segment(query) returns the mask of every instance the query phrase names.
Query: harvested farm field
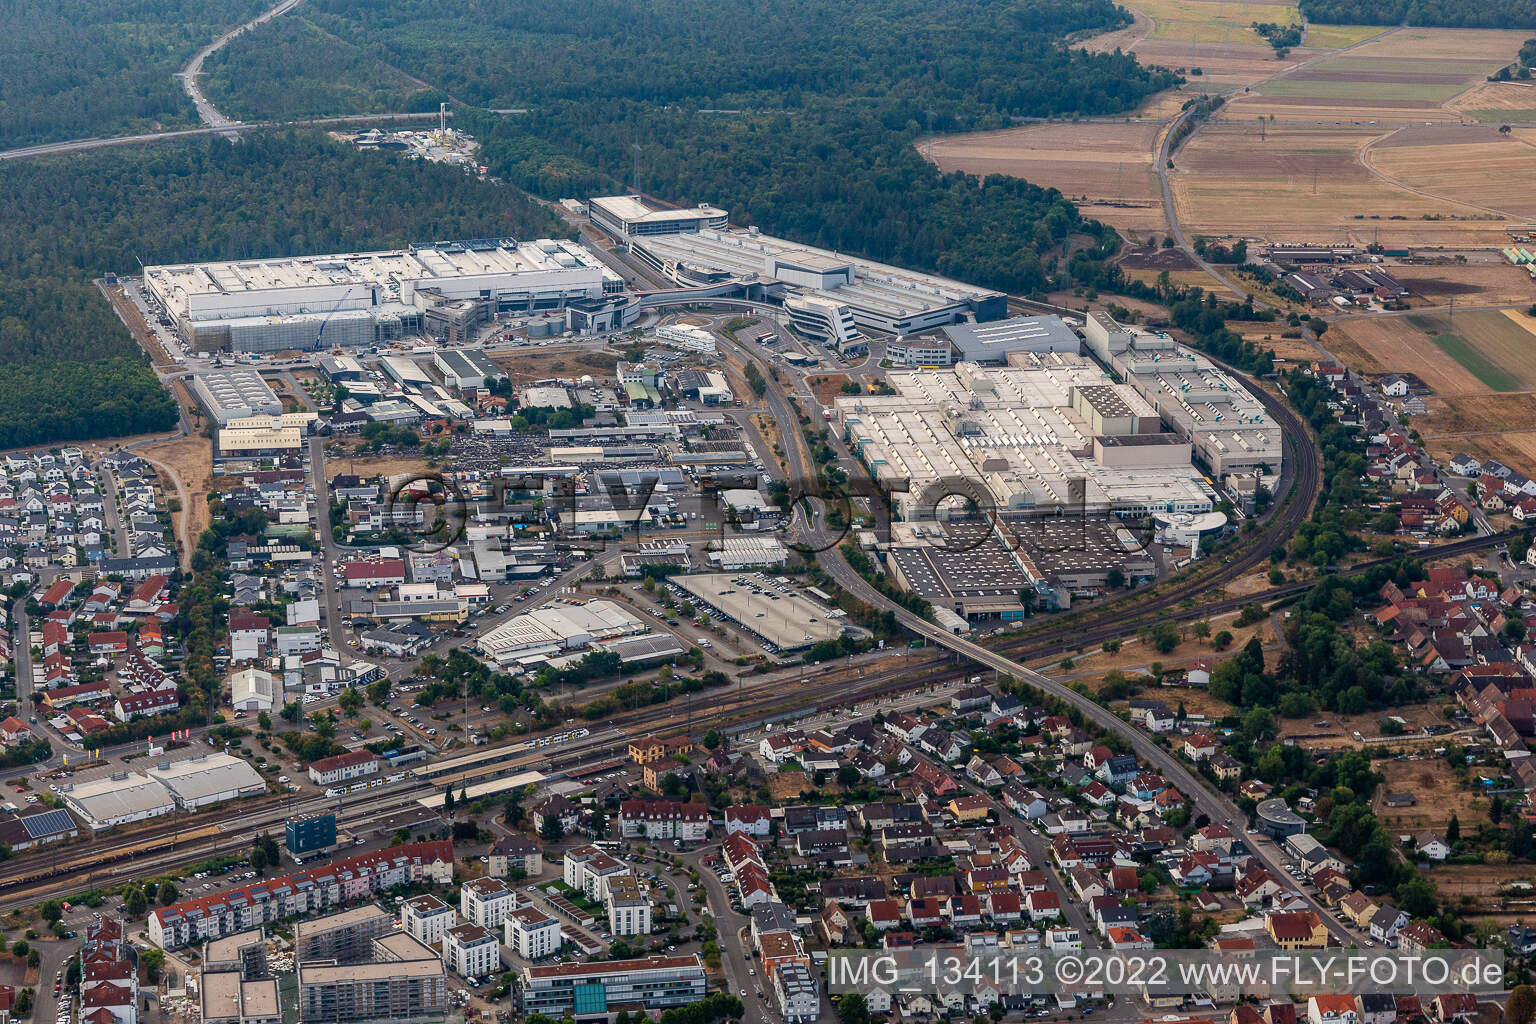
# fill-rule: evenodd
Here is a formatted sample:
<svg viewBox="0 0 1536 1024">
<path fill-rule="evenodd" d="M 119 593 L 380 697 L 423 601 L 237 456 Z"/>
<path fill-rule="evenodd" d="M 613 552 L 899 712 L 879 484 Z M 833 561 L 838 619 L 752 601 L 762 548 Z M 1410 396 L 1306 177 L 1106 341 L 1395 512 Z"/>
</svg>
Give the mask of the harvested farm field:
<svg viewBox="0 0 1536 1024">
<path fill-rule="evenodd" d="M 1491 125 L 1455 130 L 1419 128 L 1397 133 L 1362 151 L 1368 166 L 1401 186 L 1514 219 L 1536 218 L 1536 146 L 1508 134 L 1501 134 Z M 1387 145 L 1410 133 L 1425 139 L 1424 143 Z M 1453 135 L 1457 141 L 1447 141 L 1446 135 Z"/>
<path fill-rule="evenodd" d="M 1392 273 L 1409 288 L 1412 293 L 1439 305 L 1454 297 L 1458 304 L 1465 302 L 1480 304 L 1513 303 L 1529 303 L 1536 289 L 1525 269 L 1502 264 L 1434 268 L 1407 266 L 1393 268 Z"/>
<path fill-rule="evenodd" d="M 1261 44 L 1265 41 L 1250 27 L 1256 22 L 1268 22 L 1286 25 L 1298 23 L 1301 17 L 1297 5 L 1286 0 L 1275 2 L 1231 2 L 1227 0 L 1138 0 L 1137 7 L 1153 21 L 1151 39 L 1229 44 Z"/>
<path fill-rule="evenodd" d="M 1413 326 L 1430 335 L 1438 345 L 1493 391 L 1508 392 L 1536 388 L 1536 337 L 1525 325 L 1526 318 L 1515 319 L 1498 310 L 1476 310 L 1454 315 L 1412 315 L 1406 318 Z"/>
<path fill-rule="evenodd" d="M 1438 397 L 1467 394 L 1486 395 L 1492 390 L 1435 342 L 1433 336 L 1401 316 L 1393 318 L 1337 320 L 1324 337 L 1325 347 L 1352 367 L 1366 373 L 1411 372 L 1430 383 Z"/>
<path fill-rule="evenodd" d="M 1341 49 L 1356 45 L 1390 30 L 1384 26 L 1330 25 L 1318 24 L 1308 24 L 1303 40 L 1307 47 L 1313 49 Z"/>
<path fill-rule="evenodd" d="M 1123 122 L 1058 123 L 1026 126 L 993 132 L 927 139 L 916 144 L 919 151 L 945 171 L 960 171 L 980 175 L 998 173 L 1017 176 L 1043 186 L 1054 187 L 1078 204 L 1086 216 L 1104 220 L 1128 230 L 1150 232 L 1166 230 L 1153 156 L 1161 123 L 1140 120 Z"/>
<path fill-rule="evenodd" d="M 1172 184 L 1180 216 L 1187 229 L 1210 236 L 1329 239 L 1345 240 L 1374 234 L 1378 222 L 1384 230 L 1393 217 L 1421 220 L 1425 216 L 1448 216 L 1461 208 L 1401 191 L 1373 175 L 1357 160 L 1357 152 L 1379 134 L 1374 129 L 1288 127 L 1262 130 L 1258 124 L 1217 121 L 1195 135 L 1176 158 Z M 1404 234 L 1421 241 L 1422 225 L 1404 226 Z"/>
<path fill-rule="evenodd" d="M 1373 762 L 1373 768 L 1385 776 L 1385 783 L 1378 790 L 1372 802 L 1372 810 L 1389 830 L 1409 832 L 1425 828 L 1443 829 L 1454 813 L 1463 822 L 1474 820 L 1486 812 L 1486 800 L 1482 800 L 1451 773 L 1441 758 L 1426 757 L 1402 761 L 1390 760 Z M 1413 793 L 1417 804 L 1409 807 L 1388 807 L 1383 800 L 1385 793 Z"/>
</svg>

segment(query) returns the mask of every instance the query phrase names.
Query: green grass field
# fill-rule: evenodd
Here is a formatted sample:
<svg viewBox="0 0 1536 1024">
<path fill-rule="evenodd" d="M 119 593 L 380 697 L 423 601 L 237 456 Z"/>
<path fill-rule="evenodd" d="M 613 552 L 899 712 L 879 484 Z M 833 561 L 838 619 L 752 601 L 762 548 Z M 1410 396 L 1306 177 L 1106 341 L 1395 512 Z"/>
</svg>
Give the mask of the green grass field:
<svg viewBox="0 0 1536 1024">
<path fill-rule="evenodd" d="M 1523 382 L 1490 360 L 1468 341 L 1459 335 L 1441 332 L 1432 336 L 1435 344 L 1491 389 L 1497 392 L 1511 392 L 1521 390 Z"/>
<path fill-rule="evenodd" d="M 1385 27 L 1309 24 L 1306 36 L 1306 47 L 1322 49 L 1339 49 L 1359 43 L 1386 31 Z"/>
<path fill-rule="evenodd" d="M 1155 22 L 1151 37 L 1155 39 L 1197 41 L 1201 43 L 1239 45 L 1268 45 L 1250 27 L 1255 21 L 1290 25 L 1300 20 L 1299 10 L 1295 3 L 1246 3 L 1227 0 L 1138 0 L 1135 6 Z"/>
<path fill-rule="evenodd" d="M 1479 122 L 1499 124 L 1508 123 L 1528 124 L 1536 121 L 1536 108 L 1526 108 L 1522 109 L 1486 109 L 1464 110 L 1463 114 Z"/>
<path fill-rule="evenodd" d="M 1313 65 L 1315 69 L 1333 71 L 1384 71 L 1417 73 L 1435 75 L 1465 75 L 1470 76 L 1489 73 L 1499 66 L 1498 57 L 1491 57 L 1486 60 L 1476 60 L 1445 58 L 1417 58 L 1411 57 L 1391 58 L 1341 55 Z M 1329 26 L 1313 26 L 1308 32 L 1316 31 Z"/>
</svg>

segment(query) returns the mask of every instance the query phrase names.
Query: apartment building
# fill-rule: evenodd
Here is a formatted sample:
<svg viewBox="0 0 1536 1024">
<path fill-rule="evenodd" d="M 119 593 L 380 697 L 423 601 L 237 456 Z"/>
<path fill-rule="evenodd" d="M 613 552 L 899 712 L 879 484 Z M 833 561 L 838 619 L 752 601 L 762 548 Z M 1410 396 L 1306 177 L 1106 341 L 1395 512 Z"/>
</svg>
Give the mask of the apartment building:
<svg viewBox="0 0 1536 1024">
<path fill-rule="evenodd" d="M 334 960 L 340 963 L 365 961 L 371 958 L 373 940 L 390 934 L 395 928 L 395 918 L 376 904 L 372 903 L 314 920 L 299 921 L 294 927 L 294 959 L 301 961 Z"/>
<path fill-rule="evenodd" d="M 442 963 L 435 952 L 403 932 L 373 941 L 373 961 L 361 964 L 339 965 L 333 961 L 297 962 L 298 1003 L 300 1018 L 305 1024 L 431 1018 L 442 1019 L 449 1009 L 449 990 Z"/>
<path fill-rule="evenodd" d="M 424 944 L 435 949 L 440 947 L 445 933 L 455 922 L 456 916 L 452 907 L 436 896 L 428 894 L 405 901 L 401 910 L 401 921 L 404 932 Z"/>
<path fill-rule="evenodd" d="M 446 840 L 403 845 L 337 860 L 326 866 L 265 880 L 218 893 L 181 901 L 157 909 L 149 915 L 147 932 L 151 941 L 165 950 L 250 929 L 283 919 L 356 901 L 401 885 L 429 881 L 444 885 L 452 882 L 454 859 L 452 843 Z"/>
<path fill-rule="evenodd" d="M 528 906 L 513 911 L 507 916 L 504 925 L 504 942 L 522 958 L 532 961 L 551 955 L 559 951 L 563 938 L 559 922 L 534 907 Z"/>
<path fill-rule="evenodd" d="M 483 877 L 464 883 L 461 888 L 460 914 L 468 921 L 490 931 L 500 929 L 514 905 L 513 893 L 504 880 Z"/>
<path fill-rule="evenodd" d="M 610 932 L 615 936 L 650 935 L 653 925 L 652 905 L 648 895 L 641 889 L 638 879 L 632 874 L 611 876 L 607 881 L 606 907 Z"/>
<path fill-rule="evenodd" d="M 626 874 L 631 870 L 622 862 L 593 846 L 587 845 L 566 851 L 563 864 L 563 877 L 566 884 L 583 892 L 589 900 L 603 900 L 607 893 L 607 880 L 615 876 Z"/>
<path fill-rule="evenodd" d="M 478 978 L 498 971 L 500 966 L 499 943 L 495 934 L 477 924 L 465 924 L 447 930 L 443 939 L 443 960 L 447 968 L 466 978 Z"/>
</svg>

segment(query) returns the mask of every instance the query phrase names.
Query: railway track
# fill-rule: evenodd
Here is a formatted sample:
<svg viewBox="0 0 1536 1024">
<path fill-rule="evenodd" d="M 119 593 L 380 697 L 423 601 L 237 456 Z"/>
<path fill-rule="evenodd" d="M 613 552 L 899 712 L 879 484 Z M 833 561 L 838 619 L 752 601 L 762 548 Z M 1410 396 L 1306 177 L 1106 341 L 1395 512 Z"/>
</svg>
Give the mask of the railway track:
<svg viewBox="0 0 1536 1024">
<path fill-rule="evenodd" d="M 278 797 L 253 816 L 251 805 L 236 806 L 197 824 L 197 831 L 183 834 L 166 850 L 166 840 L 177 833 L 172 826 L 151 827 L 104 848 L 89 844 L 77 849 L 43 849 L 20 859 L 0 882 L 0 912 L 126 882 L 132 878 L 172 871 L 224 851 L 244 850 L 251 837 L 292 814 L 329 807 L 338 802 L 322 797 L 283 806 Z M 893 673 L 870 675 L 864 684 L 851 687 L 841 675 L 766 695 L 757 689 L 717 701 L 691 718 L 696 729 L 748 728 L 785 710 L 806 711 L 851 706 L 925 686 L 940 685 L 966 677 L 969 668 L 960 665 L 936 671 L 928 663 Z M 561 752 L 539 752 L 505 761 L 496 761 L 437 781 L 448 785 L 474 781 L 542 762 L 554 774 L 580 775 L 580 767 L 606 763 L 625 750 L 630 738 L 683 723 L 686 713 L 666 704 L 625 717 L 622 729 L 610 730 Z M 438 791 L 434 782 L 420 781 L 359 793 L 340 807 L 339 824 L 350 828 L 360 819 L 370 821 L 416 806 L 419 800 Z M 238 818 L 239 831 L 224 828 Z M 776 700 L 780 703 L 765 707 L 766 700 Z"/>
<path fill-rule="evenodd" d="M 45 847 L 11 859 L 0 883 L 0 913 L 46 899 L 71 895 L 184 866 L 226 851 L 247 851 L 251 839 L 284 822 L 291 815 L 330 809 L 338 810 L 338 823 L 348 824 L 363 816 L 375 816 L 387 809 L 409 807 L 430 789 L 419 784 L 403 783 L 382 791 L 372 790 L 354 797 L 385 796 L 384 802 L 359 799 L 347 802 L 322 797 L 290 802 L 281 797 L 260 798 L 260 803 L 234 804 L 219 812 L 185 821 L 150 825 L 105 845 L 91 840 L 79 846 Z"/>
</svg>

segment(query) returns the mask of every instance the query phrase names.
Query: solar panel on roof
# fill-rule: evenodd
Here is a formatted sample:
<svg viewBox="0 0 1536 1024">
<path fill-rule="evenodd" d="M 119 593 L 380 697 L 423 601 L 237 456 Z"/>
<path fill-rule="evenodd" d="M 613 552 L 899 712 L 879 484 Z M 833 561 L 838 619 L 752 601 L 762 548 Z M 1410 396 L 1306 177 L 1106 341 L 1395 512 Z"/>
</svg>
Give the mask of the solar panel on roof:
<svg viewBox="0 0 1536 1024">
<path fill-rule="evenodd" d="M 66 810 L 56 809 L 41 814 L 26 816 L 21 819 L 30 838 L 38 839 L 75 829 L 75 823 Z"/>
</svg>

